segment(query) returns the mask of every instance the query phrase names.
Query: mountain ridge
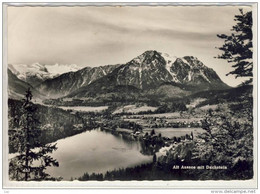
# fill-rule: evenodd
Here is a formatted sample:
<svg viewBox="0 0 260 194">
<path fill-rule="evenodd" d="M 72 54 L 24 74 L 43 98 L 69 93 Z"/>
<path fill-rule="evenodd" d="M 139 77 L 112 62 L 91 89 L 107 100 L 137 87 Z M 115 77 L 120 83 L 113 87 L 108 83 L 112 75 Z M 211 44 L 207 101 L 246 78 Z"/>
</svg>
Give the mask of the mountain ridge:
<svg viewBox="0 0 260 194">
<path fill-rule="evenodd" d="M 116 68 L 109 74 L 93 82 L 88 85 L 82 87 L 68 95 L 68 97 L 82 97 L 87 96 L 88 91 L 95 91 L 96 87 L 96 93 L 102 93 L 102 88 L 106 87 L 110 89 L 119 85 L 122 86 L 130 85 L 142 90 L 146 90 L 153 89 L 159 86 L 164 83 L 178 83 L 178 84 L 199 90 L 206 90 L 213 89 L 230 88 L 219 77 L 213 69 L 209 68 L 196 58 L 197 57 L 188 56 L 181 58 L 176 58 L 175 61 L 166 61 L 162 54 L 156 51 L 147 51 L 133 59 L 127 63 Z"/>
<path fill-rule="evenodd" d="M 86 67 L 78 71 L 74 72 L 68 72 L 59 76 L 55 78 L 46 80 L 38 86 L 39 90 L 44 93 L 48 96 L 55 97 L 61 97 L 66 95 L 81 87 L 89 84 L 97 79 L 98 79 L 108 74 L 113 70 L 119 66 L 121 65 L 119 64 L 115 65 L 110 65 L 95 67 Z"/>
<path fill-rule="evenodd" d="M 49 98 L 55 98 L 72 97 L 70 98 L 94 97 L 102 94 L 104 98 L 107 93 L 114 95 L 119 95 L 125 92 L 124 97 L 129 92 L 135 96 L 149 94 L 150 97 L 153 93 L 159 95 L 164 94 L 169 97 L 173 96 L 184 96 L 199 91 L 217 89 L 226 89 L 231 87 L 224 83 L 213 69 L 206 66 L 200 60 L 193 56 L 178 57 L 159 52 L 155 50 L 148 50 L 124 64 L 109 65 L 94 67 L 86 67 L 76 71 L 67 72 L 53 78 L 48 78 L 39 83 L 35 81 L 33 86 L 41 93 L 45 94 Z M 43 65 L 35 63 L 34 68 L 38 69 L 42 72 L 48 73 L 48 69 Z M 13 66 L 9 66 L 11 71 L 15 70 Z"/>
<path fill-rule="evenodd" d="M 53 65 L 47 65 L 36 62 L 37 63 L 29 64 L 8 64 L 8 69 L 21 80 L 26 82 L 32 85 L 32 86 L 36 86 L 48 79 L 52 79 L 58 76 L 67 72 L 72 72 L 77 71 L 81 69 L 82 68 L 74 64 L 70 65 L 63 64 L 59 64 L 57 63 Z"/>
</svg>

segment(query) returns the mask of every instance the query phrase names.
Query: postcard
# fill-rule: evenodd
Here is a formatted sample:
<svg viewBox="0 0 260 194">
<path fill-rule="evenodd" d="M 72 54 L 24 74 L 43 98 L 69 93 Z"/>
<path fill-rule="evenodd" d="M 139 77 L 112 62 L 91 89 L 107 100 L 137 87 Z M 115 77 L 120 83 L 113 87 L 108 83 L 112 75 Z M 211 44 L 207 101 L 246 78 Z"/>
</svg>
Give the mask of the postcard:
<svg viewBox="0 0 260 194">
<path fill-rule="evenodd" d="M 28 3 L 4 3 L 3 12 L 3 178 L 3 188 L 173 188 L 257 188 L 257 60 L 257 33 L 257 3 L 252 3 L 218 3 L 195 3 L 191 4 L 163 3 L 152 4 L 110 3 L 50 3 L 46 4 Z"/>
</svg>

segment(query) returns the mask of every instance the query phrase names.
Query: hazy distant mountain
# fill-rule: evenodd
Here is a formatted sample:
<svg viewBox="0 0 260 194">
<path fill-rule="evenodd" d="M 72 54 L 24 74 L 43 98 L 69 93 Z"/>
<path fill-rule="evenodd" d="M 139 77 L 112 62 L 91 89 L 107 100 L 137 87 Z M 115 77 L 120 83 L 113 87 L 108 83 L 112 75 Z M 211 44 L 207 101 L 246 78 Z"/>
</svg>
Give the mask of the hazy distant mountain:
<svg viewBox="0 0 260 194">
<path fill-rule="evenodd" d="M 120 66 L 121 65 L 108 65 L 106 66 L 95 67 L 91 68 L 92 67 L 87 67 L 75 72 L 69 72 L 61 75 L 53 79 L 48 79 L 38 86 L 39 91 L 46 94 L 47 96 L 54 97 L 60 97 L 68 94 L 80 88 L 81 87 L 88 85 L 94 81 L 110 73 L 116 68 Z"/>
<path fill-rule="evenodd" d="M 9 64 L 8 67 L 12 72 L 15 75 L 21 80 L 25 81 L 33 86 L 37 86 L 38 85 L 44 81 L 58 76 L 64 73 L 77 71 L 82 68 L 74 64 L 70 65 L 59 64 L 51 65 L 45 65 L 37 63 L 36 63 L 28 65 L 29 64 Z"/>
<path fill-rule="evenodd" d="M 35 90 L 33 86 L 22 80 L 21 80 L 8 69 L 8 94 L 9 98 L 17 99 L 21 99 L 24 98 L 25 92 L 28 88 L 30 88 L 34 97 L 38 98 L 42 98 L 44 96 L 41 94 L 36 90 Z"/>
<path fill-rule="evenodd" d="M 196 91 L 212 89 L 222 89 L 229 88 L 219 77 L 213 69 L 207 67 L 195 57 L 190 56 L 182 57 L 184 58 L 171 57 L 167 54 L 163 54 L 156 51 L 147 51 L 129 62 L 116 68 L 110 73 L 85 86 L 81 87 L 70 94 L 69 97 L 83 97 L 97 95 L 113 91 L 113 88 L 121 87 L 121 92 L 123 92 L 122 86 L 131 86 L 137 89 L 145 91 L 154 89 L 161 86 L 166 83 L 172 83 L 176 86 L 168 86 L 163 89 L 165 92 L 165 88 L 170 87 L 179 93 L 182 93 L 187 90 L 196 90 Z"/>
</svg>

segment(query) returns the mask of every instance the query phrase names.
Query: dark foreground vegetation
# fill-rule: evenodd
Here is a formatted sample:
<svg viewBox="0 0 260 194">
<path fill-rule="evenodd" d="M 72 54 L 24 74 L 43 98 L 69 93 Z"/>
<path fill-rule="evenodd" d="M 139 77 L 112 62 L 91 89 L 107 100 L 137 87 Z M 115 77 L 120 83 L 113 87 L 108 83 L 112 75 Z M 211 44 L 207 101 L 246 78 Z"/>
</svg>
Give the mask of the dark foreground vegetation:
<svg viewBox="0 0 260 194">
<path fill-rule="evenodd" d="M 13 131 L 12 135 L 10 136 L 13 143 L 15 143 L 17 151 L 16 155 L 9 160 L 9 179 L 19 181 L 30 181 L 53 180 L 58 180 L 46 172 L 46 168 L 51 166 L 58 167 L 59 163 L 56 159 L 49 155 L 57 149 L 56 144 L 46 144 L 41 142 L 40 138 L 43 131 L 39 127 L 39 121 L 36 115 L 37 109 L 32 102 L 32 94 L 30 88 L 26 92 L 24 100 L 23 98 L 23 103 L 20 109 L 21 113 L 22 113 L 19 118 L 19 123 L 20 125 L 18 129 Z M 34 161 L 39 161 L 39 164 L 34 164 Z M 34 149 L 36 147 L 39 149 Z"/>
<path fill-rule="evenodd" d="M 105 174 L 99 173 L 94 173 L 90 174 L 86 173 L 81 177 L 77 180 L 83 181 L 94 180 L 102 181 L 107 180 L 111 181 L 120 180 L 122 181 L 139 180 L 180 180 L 189 178 L 185 175 L 183 176 L 180 172 L 170 169 L 162 168 L 156 165 L 156 163 L 146 163 L 148 164 L 144 164 L 134 167 L 129 167 L 124 169 L 120 169 L 106 172 Z"/>
</svg>

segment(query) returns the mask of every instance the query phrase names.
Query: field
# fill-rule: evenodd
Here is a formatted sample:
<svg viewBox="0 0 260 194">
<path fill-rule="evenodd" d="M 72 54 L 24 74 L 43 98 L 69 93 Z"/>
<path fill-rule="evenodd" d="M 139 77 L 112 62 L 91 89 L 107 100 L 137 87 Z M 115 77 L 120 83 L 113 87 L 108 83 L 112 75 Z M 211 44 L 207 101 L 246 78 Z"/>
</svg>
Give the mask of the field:
<svg viewBox="0 0 260 194">
<path fill-rule="evenodd" d="M 171 112 L 167 113 L 163 113 L 153 114 L 148 114 L 132 115 L 131 115 L 126 118 L 141 118 L 139 119 L 148 118 L 180 118 L 180 112 Z"/>
<path fill-rule="evenodd" d="M 169 122 L 189 122 L 200 121 L 204 118 L 195 118 L 191 117 L 193 118 L 172 118 L 166 120 Z"/>
<path fill-rule="evenodd" d="M 191 103 L 185 106 L 188 108 L 194 108 L 200 103 L 206 100 L 206 98 L 197 98 L 191 102 Z"/>
<path fill-rule="evenodd" d="M 136 114 L 137 113 L 145 111 L 154 111 L 158 108 L 149 106 L 144 105 L 146 106 L 141 106 L 139 107 L 135 105 L 129 105 L 122 107 L 117 109 L 117 110 L 112 113 L 114 114 L 123 113 L 123 112 Z"/>
<path fill-rule="evenodd" d="M 74 106 L 68 107 L 60 106 L 57 108 L 60 108 L 64 110 L 69 110 L 83 112 L 100 112 L 105 110 L 109 107 L 107 106 L 92 107 L 88 106 Z"/>
<path fill-rule="evenodd" d="M 211 109 L 214 110 L 217 108 L 217 105 L 206 105 L 204 106 L 203 106 L 198 109 L 203 110 L 205 110 L 203 111 Z"/>
</svg>

